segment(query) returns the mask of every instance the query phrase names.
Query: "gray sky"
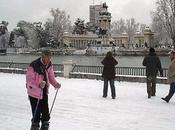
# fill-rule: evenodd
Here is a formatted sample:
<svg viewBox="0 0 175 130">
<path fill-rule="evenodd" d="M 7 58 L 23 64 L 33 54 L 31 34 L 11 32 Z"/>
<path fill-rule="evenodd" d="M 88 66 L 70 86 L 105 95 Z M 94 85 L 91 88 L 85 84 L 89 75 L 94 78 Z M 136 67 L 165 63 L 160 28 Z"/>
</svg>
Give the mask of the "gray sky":
<svg viewBox="0 0 175 130">
<path fill-rule="evenodd" d="M 78 18 L 84 19 L 87 23 L 89 20 L 89 5 L 93 5 L 93 0 L 0 0 L 0 21 L 5 20 L 9 22 L 8 29 L 11 30 L 16 27 L 17 22 L 21 20 L 32 22 L 42 21 L 43 23 L 47 18 L 51 17 L 50 16 L 49 12 L 51 8 L 58 8 L 66 11 L 66 13 L 70 15 L 72 23 Z M 151 22 L 150 10 L 151 11 L 155 10 L 155 4 L 156 0 L 94 0 L 94 4 L 99 4 L 105 2 L 106 2 L 109 7 L 108 9 L 112 14 L 112 21 L 117 20 L 120 18 L 129 18 L 133 17 L 137 20 L 136 21 L 141 23 L 148 24 L 148 26 Z"/>
</svg>

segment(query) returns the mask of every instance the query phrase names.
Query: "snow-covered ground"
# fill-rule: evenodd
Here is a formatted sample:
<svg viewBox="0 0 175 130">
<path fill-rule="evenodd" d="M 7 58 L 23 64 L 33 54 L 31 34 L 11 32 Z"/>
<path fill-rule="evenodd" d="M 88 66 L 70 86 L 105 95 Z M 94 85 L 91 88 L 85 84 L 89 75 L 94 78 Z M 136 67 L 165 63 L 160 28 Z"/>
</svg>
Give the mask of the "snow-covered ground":
<svg viewBox="0 0 175 130">
<path fill-rule="evenodd" d="M 169 85 L 157 84 L 157 90 L 156 97 L 153 97 L 150 99 L 147 98 L 146 87 L 146 83 L 115 82 L 116 87 L 117 97 L 115 100 L 111 99 L 110 92 L 109 90 L 108 98 L 104 99 L 102 96 L 103 82 L 98 80 L 78 79 L 68 79 L 57 77 L 57 79 L 62 83 L 62 87 L 59 91 L 55 105 L 52 112 L 50 123 L 50 130 L 175 130 L 175 98 L 173 97 L 169 103 L 162 102 L 160 98 L 168 93 Z M 25 83 L 25 75 L 13 74 L 8 74 L 0 73 L 0 82 L 1 86 L 0 91 L 0 130 L 29 130 L 30 126 L 31 112 L 29 103 L 26 92 Z M 50 105 L 53 100 L 55 92 L 55 89 L 51 88 L 50 89 L 49 99 Z"/>
</svg>

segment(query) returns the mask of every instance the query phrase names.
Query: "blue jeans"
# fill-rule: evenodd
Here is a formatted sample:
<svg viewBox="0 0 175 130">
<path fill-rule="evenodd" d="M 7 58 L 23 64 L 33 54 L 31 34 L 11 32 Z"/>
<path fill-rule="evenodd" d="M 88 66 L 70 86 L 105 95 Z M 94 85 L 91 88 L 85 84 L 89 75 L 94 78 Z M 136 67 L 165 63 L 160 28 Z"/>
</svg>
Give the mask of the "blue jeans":
<svg viewBox="0 0 175 130">
<path fill-rule="evenodd" d="M 174 82 L 170 84 L 170 88 L 169 93 L 165 98 L 168 102 L 169 102 L 169 101 L 174 94 L 175 92 L 175 82 Z"/>
<path fill-rule="evenodd" d="M 114 83 L 114 79 L 112 80 L 104 79 L 104 84 L 103 93 L 103 97 L 107 97 L 108 89 L 108 80 L 110 83 L 111 91 L 111 95 L 114 99 L 116 96 L 115 87 Z"/>
</svg>

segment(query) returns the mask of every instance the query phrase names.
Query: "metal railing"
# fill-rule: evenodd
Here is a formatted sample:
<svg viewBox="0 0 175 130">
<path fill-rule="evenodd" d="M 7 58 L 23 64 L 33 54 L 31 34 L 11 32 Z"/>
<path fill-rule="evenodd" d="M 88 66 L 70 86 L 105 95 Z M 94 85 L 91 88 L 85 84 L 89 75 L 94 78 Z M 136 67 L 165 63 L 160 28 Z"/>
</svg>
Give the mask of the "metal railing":
<svg viewBox="0 0 175 130">
<path fill-rule="evenodd" d="M 115 67 L 116 71 L 116 74 L 119 75 L 124 75 L 141 76 L 145 76 L 146 70 L 144 67 Z M 101 74 L 103 70 L 103 66 L 90 66 L 78 65 L 74 65 L 73 70 L 72 68 L 72 72 L 85 73 L 97 74 Z M 14 69 L 21 69 L 25 71 L 26 71 L 26 69 L 29 64 L 30 63 L 22 63 L 6 62 L 0 62 L 0 68 L 5 68 L 9 69 L 7 68 Z M 62 73 L 63 75 L 64 68 L 62 64 L 53 64 L 54 70 L 57 74 L 58 71 L 58 73 Z M 166 77 L 167 75 L 167 68 L 163 68 L 163 77 Z"/>
<path fill-rule="evenodd" d="M 79 65 L 75 65 L 72 71 L 73 72 L 77 72 L 90 73 L 96 73 L 101 74 L 103 69 L 103 67 L 101 66 L 87 66 Z"/>
<path fill-rule="evenodd" d="M 0 68 L 6 70 L 4 69 L 8 70 L 7 69 L 13 70 L 14 68 L 15 72 L 19 71 L 17 69 L 21 69 L 19 70 L 21 72 L 22 70 L 25 74 L 27 68 L 29 65 L 29 63 L 21 63 L 7 62 L 0 62 Z M 53 68 L 56 74 L 59 73 L 63 73 L 64 69 L 62 64 L 53 64 Z"/>
<path fill-rule="evenodd" d="M 145 67 L 115 67 L 116 71 L 116 74 L 119 75 L 127 75 L 140 76 L 144 76 L 146 75 L 146 71 Z M 87 66 L 79 65 L 75 65 L 72 71 L 72 72 L 87 73 L 94 73 L 101 74 L 103 69 L 103 66 Z M 166 77 L 167 75 L 167 68 L 163 68 L 163 77 Z M 159 77 L 159 74 L 158 75 Z"/>
</svg>

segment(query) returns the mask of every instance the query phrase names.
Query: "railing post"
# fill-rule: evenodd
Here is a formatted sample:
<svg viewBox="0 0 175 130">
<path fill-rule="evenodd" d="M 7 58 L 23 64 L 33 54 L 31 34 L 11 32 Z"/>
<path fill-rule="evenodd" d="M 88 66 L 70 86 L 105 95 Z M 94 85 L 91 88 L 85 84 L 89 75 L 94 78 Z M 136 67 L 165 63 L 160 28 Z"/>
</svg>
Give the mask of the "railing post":
<svg viewBox="0 0 175 130">
<path fill-rule="evenodd" d="M 73 64 L 72 60 L 67 60 L 69 61 L 65 61 L 63 62 L 64 68 L 64 76 L 65 78 L 69 78 L 69 74 L 72 70 L 73 68 Z"/>
</svg>

